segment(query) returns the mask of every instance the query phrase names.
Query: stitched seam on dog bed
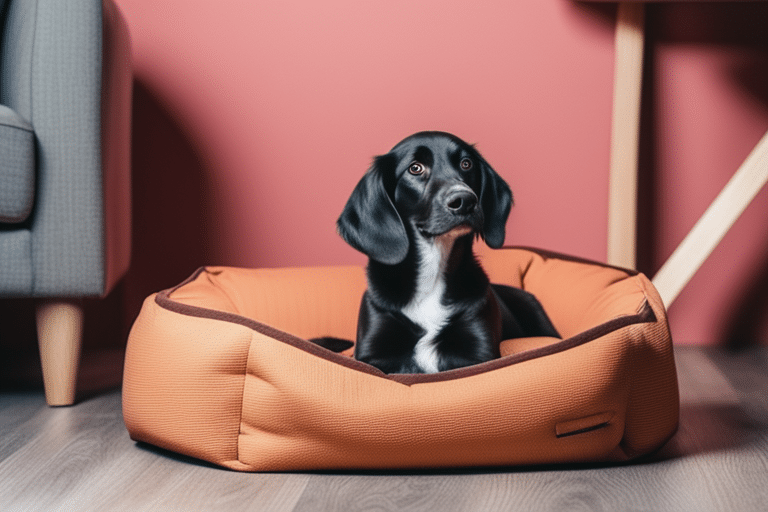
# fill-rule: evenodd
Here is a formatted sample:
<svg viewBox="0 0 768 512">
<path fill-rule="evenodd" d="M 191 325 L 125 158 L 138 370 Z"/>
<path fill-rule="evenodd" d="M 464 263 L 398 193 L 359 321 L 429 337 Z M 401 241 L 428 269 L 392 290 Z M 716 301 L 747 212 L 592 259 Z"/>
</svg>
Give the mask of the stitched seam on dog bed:
<svg viewBox="0 0 768 512">
<path fill-rule="evenodd" d="M 199 267 L 193 274 L 179 284 L 173 287 L 159 293 L 164 293 L 168 296 L 184 286 L 194 281 L 204 272 L 208 271 L 208 267 Z"/>
<path fill-rule="evenodd" d="M 165 309 L 179 314 L 222 321 L 239 324 L 311 354 L 352 369 L 407 385 L 445 381 L 468 377 L 566 351 L 592 341 L 617 330 L 631 325 L 658 321 L 646 298 L 642 303 L 637 314 L 620 316 L 557 343 L 471 366 L 432 374 L 386 374 L 374 367 L 351 358 L 334 353 L 309 341 L 249 318 L 237 314 L 176 302 L 169 295 L 198 278 L 208 268 L 202 267 L 180 285 L 158 293 L 155 298 L 155 302 Z"/>
<path fill-rule="evenodd" d="M 612 411 L 606 412 L 559 423 L 555 427 L 555 434 L 558 439 L 586 433 L 607 427 L 617 414 Z"/>
<path fill-rule="evenodd" d="M 545 260 L 550 259 L 554 259 L 600 267 L 600 268 L 618 270 L 624 273 L 629 277 L 633 277 L 641 273 L 639 271 L 609 264 L 590 259 L 543 249 L 526 246 L 505 246 L 502 250 L 508 249 L 513 250 L 519 250 L 533 253 L 539 256 Z"/>
</svg>

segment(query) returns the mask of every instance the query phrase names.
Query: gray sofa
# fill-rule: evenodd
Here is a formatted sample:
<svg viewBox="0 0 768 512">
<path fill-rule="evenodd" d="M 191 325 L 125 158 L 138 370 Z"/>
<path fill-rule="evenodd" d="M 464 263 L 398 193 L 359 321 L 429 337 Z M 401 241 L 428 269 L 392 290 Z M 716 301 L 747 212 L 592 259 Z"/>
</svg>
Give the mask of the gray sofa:
<svg viewBox="0 0 768 512">
<path fill-rule="evenodd" d="M 126 24 L 112 0 L 0 0 L 0 298 L 35 297 L 37 326 L 47 401 L 52 405 L 68 405 L 74 402 L 83 318 L 80 298 L 105 296 L 127 270 L 130 257 L 130 144 L 132 80 L 130 42 Z"/>
</svg>

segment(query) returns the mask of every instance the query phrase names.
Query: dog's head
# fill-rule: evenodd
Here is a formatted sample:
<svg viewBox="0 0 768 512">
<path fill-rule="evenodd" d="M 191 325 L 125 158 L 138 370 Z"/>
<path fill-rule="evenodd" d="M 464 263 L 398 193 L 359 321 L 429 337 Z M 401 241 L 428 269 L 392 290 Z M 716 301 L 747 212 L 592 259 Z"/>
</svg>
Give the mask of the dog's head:
<svg viewBox="0 0 768 512">
<path fill-rule="evenodd" d="M 453 135 L 441 132 L 421 132 L 404 139 L 387 154 L 376 157 L 373 164 L 355 188 L 337 223 L 338 231 L 345 241 L 374 260 L 391 265 L 399 263 L 407 256 L 410 244 L 408 233 L 413 232 L 428 239 L 452 232 L 463 234 L 474 233 L 484 238 L 489 247 L 500 248 L 504 243 L 506 222 L 512 203 L 512 194 L 506 182 L 496 173 L 475 148 Z"/>
</svg>

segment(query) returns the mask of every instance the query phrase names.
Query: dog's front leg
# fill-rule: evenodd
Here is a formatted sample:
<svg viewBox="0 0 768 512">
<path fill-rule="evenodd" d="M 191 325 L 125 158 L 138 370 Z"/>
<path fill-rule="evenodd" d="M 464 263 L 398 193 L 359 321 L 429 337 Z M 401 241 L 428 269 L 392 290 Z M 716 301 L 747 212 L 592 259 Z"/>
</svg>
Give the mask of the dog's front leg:
<svg viewBox="0 0 768 512">
<path fill-rule="evenodd" d="M 403 315 L 395 312 L 388 311 L 374 303 L 367 292 L 363 296 L 358 320 L 357 339 L 355 347 L 355 359 L 371 365 L 387 373 L 420 373 L 421 371 L 413 360 L 413 351 L 417 341 L 423 334 L 423 330 Z"/>
</svg>

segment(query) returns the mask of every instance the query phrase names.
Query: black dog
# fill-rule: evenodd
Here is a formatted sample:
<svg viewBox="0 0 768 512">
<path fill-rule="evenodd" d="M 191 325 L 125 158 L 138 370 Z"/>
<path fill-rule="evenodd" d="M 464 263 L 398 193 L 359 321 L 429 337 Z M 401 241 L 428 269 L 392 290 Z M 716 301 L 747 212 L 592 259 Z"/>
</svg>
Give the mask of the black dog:
<svg viewBox="0 0 768 512">
<path fill-rule="evenodd" d="M 500 357 L 499 344 L 504 339 L 528 336 L 559 336 L 534 295 L 519 289 L 491 284 L 472 252 L 473 238 L 479 235 L 492 248 L 501 248 L 505 237 L 505 225 L 512 203 L 510 188 L 473 147 L 452 134 L 437 132 L 421 132 L 404 139 L 388 153 L 377 158 L 353 191 L 337 223 L 339 233 L 350 245 L 368 256 L 368 289 L 363 297 L 359 315 L 355 357 L 388 373 L 432 373 L 484 362 Z"/>
</svg>

